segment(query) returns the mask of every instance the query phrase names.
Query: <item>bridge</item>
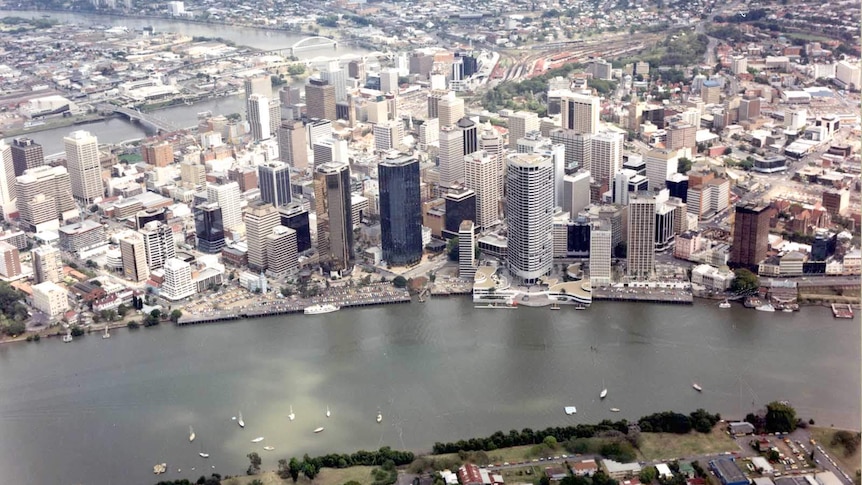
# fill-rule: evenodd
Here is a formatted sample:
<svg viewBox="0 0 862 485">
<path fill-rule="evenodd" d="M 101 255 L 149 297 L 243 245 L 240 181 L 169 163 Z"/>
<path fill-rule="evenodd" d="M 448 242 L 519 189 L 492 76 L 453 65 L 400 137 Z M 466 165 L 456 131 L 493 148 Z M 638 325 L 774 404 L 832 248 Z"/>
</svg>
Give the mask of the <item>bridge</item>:
<svg viewBox="0 0 862 485">
<path fill-rule="evenodd" d="M 116 106 L 108 106 L 106 105 L 101 108 L 127 117 L 131 121 L 137 121 L 143 125 L 157 132 L 167 133 L 179 131 L 181 128 L 165 120 L 150 114 L 144 113 L 138 110 Z"/>
<path fill-rule="evenodd" d="M 327 37 L 319 36 L 313 36 L 309 37 L 306 37 L 298 41 L 291 46 L 286 48 L 272 50 L 267 52 L 277 53 L 285 57 L 292 57 L 296 51 L 306 49 L 312 49 L 331 45 L 333 49 L 337 48 L 338 44 L 335 40 Z M 309 44 L 310 41 L 319 41 L 313 43 Z"/>
</svg>

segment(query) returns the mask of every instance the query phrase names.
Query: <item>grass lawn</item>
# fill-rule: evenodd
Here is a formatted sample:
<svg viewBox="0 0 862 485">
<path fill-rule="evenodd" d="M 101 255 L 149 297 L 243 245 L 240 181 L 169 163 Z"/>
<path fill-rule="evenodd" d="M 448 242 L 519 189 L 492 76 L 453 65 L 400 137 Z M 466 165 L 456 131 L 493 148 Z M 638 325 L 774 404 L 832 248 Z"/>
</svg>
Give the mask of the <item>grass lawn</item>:
<svg viewBox="0 0 862 485">
<path fill-rule="evenodd" d="M 502 475 L 505 483 L 537 483 L 543 473 L 543 468 L 538 466 L 525 466 L 514 469 L 503 470 Z"/>
<path fill-rule="evenodd" d="M 839 445 L 831 446 L 832 437 L 837 430 L 833 428 L 809 427 L 808 429 L 813 439 L 817 441 L 836 462 L 843 471 L 849 474 L 851 478 L 855 476 L 855 471 L 860 469 L 860 463 L 862 463 L 862 456 L 859 449 L 852 455 L 849 456 L 845 455 L 843 447 Z"/>
<path fill-rule="evenodd" d="M 371 484 L 373 480 L 371 476 L 371 470 L 375 467 L 365 466 L 356 466 L 343 469 L 322 468 L 316 478 L 312 481 L 301 475 L 297 483 L 301 485 L 341 485 L 349 481 L 354 480 L 363 485 Z M 265 485 L 293 485 L 292 480 L 281 480 L 275 472 L 267 472 L 260 475 L 236 477 L 222 481 L 222 485 L 247 485 L 255 479 L 260 480 Z"/>
<path fill-rule="evenodd" d="M 670 459 L 730 451 L 738 451 L 738 446 L 725 432 L 720 426 L 716 426 L 709 435 L 693 431 L 686 435 L 680 435 L 668 433 L 641 433 L 640 455 L 646 460 Z"/>
<path fill-rule="evenodd" d="M 538 455 L 531 454 L 531 450 L 538 445 L 523 445 L 495 450 L 486 452 L 491 463 L 500 463 L 509 462 L 511 463 L 525 461 L 540 457 L 555 456 L 567 453 L 562 445 L 558 445 L 556 449 L 547 451 Z M 454 459 L 458 458 L 458 453 L 449 453 L 451 454 L 429 455 L 429 458 L 434 458 L 435 460 Z"/>
</svg>

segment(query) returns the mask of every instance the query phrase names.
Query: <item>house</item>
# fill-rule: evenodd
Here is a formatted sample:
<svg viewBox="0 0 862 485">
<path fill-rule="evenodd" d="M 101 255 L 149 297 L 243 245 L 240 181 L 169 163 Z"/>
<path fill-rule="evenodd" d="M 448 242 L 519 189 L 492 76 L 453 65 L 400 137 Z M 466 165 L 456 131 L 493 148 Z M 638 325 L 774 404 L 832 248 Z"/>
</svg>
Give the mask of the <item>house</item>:
<svg viewBox="0 0 862 485">
<path fill-rule="evenodd" d="M 590 459 L 574 463 L 571 467 L 573 474 L 577 476 L 593 476 L 598 469 L 598 466 L 594 459 Z"/>
<path fill-rule="evenodd" d="M 755 433 L 755 428 L 751 423 L 745 422 L 731 422 L 728 426 L 728 431 L 733 435 L 739 436 L 742 435 L 747 435 Z"/>
<path fill-rule="evenodd" d="M 717 476 L 723 485 L 749 485 L 749 480 L 734 460 L 725 458 L 713 460 L 709 461 L 709 467 Z"/>
<path fill-rule="evenodd" d="M 445 469 L 439 472 L 441 477 L 447 485 L 458 485 L 458 476 L 454 473 L 447 469 Z"/>
<path fill-rule="evenodd" d="M 679 462 L 679 473 L 689 479 L 695 478 L 696 474 L 695 470 L 691 463 L 687 462 Z"/>
<path fill-rule="evenodd" d="M 544 471 L 546 477 L 551 481 L 561 481 L 569 475 L 564 468 L 560 467 L 546 467 Z"/>
<path fill-rule="evenodd" d="M 476 464 L 468 463 L 463 465 L 459 468 L 457 473 L 459 481 L 462 485 L 484 485 L 480 471 L 480 469 Z"/>
<path fill-rule="evenodd" d="M 602 465 L 605 467 L 606 473 L 610 478 L 617 480 L 623 480 L 638 476 L 641 471 L 641 467 L 637 462 L 627 463 L 621 463 L 608 459 L 602 460 Z"/>
<path fill-rule="evenodd" d="M 660 463 L 655 465 L 657 472 L 657 476 L 660 478 L 672 478 L 673 474 L 668 465 L 663 463 Z"/>
</svg>

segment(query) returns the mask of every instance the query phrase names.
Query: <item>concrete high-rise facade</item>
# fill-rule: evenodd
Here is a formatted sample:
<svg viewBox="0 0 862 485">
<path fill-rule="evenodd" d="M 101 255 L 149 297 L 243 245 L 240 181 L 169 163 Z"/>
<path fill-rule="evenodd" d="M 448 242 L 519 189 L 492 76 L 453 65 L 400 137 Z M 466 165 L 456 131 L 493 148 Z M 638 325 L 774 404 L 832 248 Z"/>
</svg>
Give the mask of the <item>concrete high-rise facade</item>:
<svg viewBox="0 0 862 485">
<path fill-rule="evenodd" d="M 314 175 L 315 204 L 317 220 L 317 242 L 319 258 L 323 267 L 331 271 L 351 271 L 354 261 L 354 250 L 352 208 L 350 189 L 350 169 L 347 163 L 330 162 L 316 167 Z"/>
<path fill-rule="evenodd" d="M 729 264 L 740 267 L 754 268 L 767 256 L 770 212 L 768 206 L 751 203 L 740 203 L 735 208 L 732 244 Z"/>
<path fill-rule="evenodd" d="M 380 80 L 380 91 L 384 93 L 392 93 L 397 94 L 399 90 L 398 80 L 399 76 L 398 70 L 394 68 L 384 68 L 379 72 Z"/>
<path fill-rule="evenodd" d="M 575 93 L 570 93 L 561 97 L 562 128 L 574 131 L 575 134 L 596 134 L 599 130 L 600 98 L 594 96 Z"/>
<path fill-rule="evenodd" d="M 517 141 L 522 138 L 529 132 L 539 130 L 539 123 L 538 114 L 531 112 L 519 111 L 511 114 L 508 118 L 509 140 L 509 148 L 514 150 L 517 149 Z"/>
<path fill-rule="evenodd" d="M 305 88 L 306 96 L 306 113 L 309 118 L 315 118 L 324 119 L 332 121 L 337 119 L 336 106 L 335 88 L 325 80 L 313 78 L 310 78 Z"/>
<path fill-rule="evenodd" d="M 43 230 L 57 230 L 59 226 L 59 218 L 64 213 L 70 216 L 78 216 L 78 211 L 71 192 L 71 185 L 69 173 L 64 167 L 40 166 L 26 171 L 16 180 L 17 206 L 21 222 L 25 224 L 30 231 L 37 232 Z"/>
<path fill-rule="evenodd" d="M 161 296 L 171 301 L 181 300 L 190 297 L 196 293 L 196 289 L 192 279 L 191 268 L 189 263 L 177 258 L 173 258 L 166 261 L 164 268 L 164 280 L 161 289 Z"/>
<path fill-rule="evenodd" d="M 4 165 L 0 169 L 0 209 L 4 218 L 9 220 L 11 214 L 17 211 L 16 205 L 17 199 L 16 179 L 13 161 L 12 148 L 4 141 L 0 139 L 0 159 Z"/>
<path fill-rule="evenodd" d="M 478 130 L 475 122 L 466 117 L 462 117 L 456 124 L 456 126 L 462 133 L 463 155 L 468 155 L 478 150 Z"/>
<path fill-rule="evenodd" d="M 438 153 L 439 161 L 440 185 L 446 187 L 450 187 L 456 183 L 464 180 L 463 132 L 453 125 L 441 126 L 439 140 L 439 149 Z"/>
<path fill-rule="evenodd" d="M 240 227 L 242 223 L 242 215 L 240 207 L 241 198 L 239 186 L 237 182 L 230 182 L 222 185 L 208 184 L 207 189 L 207 201 L 216 203 L 221 208 L 223 225 L 226 230 L 233 230 Z"/>
<path fill-rule="evenodd" d="M 18 248 L 4 241 L 0 241 L 0 276 L 7 278 L 16 278 L 21 275 L 21 270 L 20 257 Z"/>
<path fill-rule="evenodd" d="M 292 199 L 291 190 L 290 167 L 285 163 L 281 161 L 272 161 L 258 166 L 258 176 L 261 199 L 265 202 L 277 207 L 290 203 Z"/>
<path fill-rule="evenodd" d="M 689 148 L 694 149 L 696 146 L 696 134 L 697 128 L 690 124 L 682 122 L 674 122 L 666 129 L 667 137 L 665 145 L 668 150 L 676 150 L 684 148 Z"/>
<path fill-rule="evenodd" d="M 296 230 L 279 225 L 273 228 L 271 233 L 266 238 L 267 270 L 267 274 L 279 278 L 297 272 L 299 268 L 296 235 Z"/>
<path fill-rule="evenodd" d="M 143 238 L 147 264 L 148 268 L 151 270 L 162 268 L 167 260 L 176 257 L 176 245 L 171 227 L 158 221 L 151 221 L 139 230 Z"/>
<path fill-rule="evenodd" d="M 576 218 L 579 214 L 589 206 L 591 201 L 590 194 L 590 183 L 591 175 L 589 171 L 585 170 L 579 170 L 573 174 L 563 176 L 562 210 L 569 213 L 572 219 Z"/>
<path fill-rule="evenodd" d="M 253 201 L 245 210 L 245 216 L 246 234 L 248 249 L 247 255 L 249 269 L 253 271 L 263 271 L 267 269 L 267 259 L 266 238 L 271 234 L 274 227 L 280 225 L 280 218 L 278 210 L 271 204 L 261 201 Z"/>
<path fill-rule="evenodd" d="M 454 125 L 465 115 L 465 107 L 463 98 L 457 98 L 453 92 L 440 99 L 437 103 L 437 112 L 441 128 L 445 126 Z"/>
<path fill-rule="evenodd" d="M 104 195 L 101 177 L 100 157 L 97 138 L 86 131 L 80 130 L 73 132 L 64 139 L 65 152 L 67 160 L 67 168 L 70 178 L 73 196 L 80 202 L 87 205 Z"/>
<path fill-rule="evenodd" d="M 508 244 L 507 253 L 509 269 L 514 276 L 526 284 L 533 284 L 540 277 L 549 273 L 552 267 L 553 249 L 553 236 L 552 232 L 554 199 L 553 161 L 550 157 L 534 154 L 512 154 L 507 161 L 507 174 L 506 219 L 508 226 Z"/>
<path fill-rule="evenodd" d="M 174 149 L 173 144 L 167 141 L 161 141 L 159 142 L 153 142 L 144 144 L 141 148 L 141 154 L 144 162 L 155 167 L 164 167 L 170 165 L 174 162 Z"/>
<path fill-rule="evenodd" d="M 484 151 L 496 161 L 498 174 L 501 178 L 505 171 L 505 159 L 503 151 L 503 146 L 501 137 L 493 127 L 481 130 L 478 148 Z M 502 179 L 500 179 L 501 183 L 502 186 Z"/>
<path fill-rule="evenodd" d="M 428 151 L 429 147 L 433 145 L 436 145 L 439 140 L 439 134 L 440 130 L 439 123 L 439 119 L 435 118 L 431 118 L 424 121 L 419 127 L 419 139 L 418 148 L 422 151 Z"/>
<path fill-rule="evenodd" d="M 675 150 L 668 150 L 660 149 L 658 150 L 652 150 L 644 156 L 644 161 L 646 165 L 646 175 L 648 179 L 649 189 L 650 191 L 660 190 L 666 187 L 666 181 L 672 174 L 677 173 L 679 156 Z"/>
<path fill-rule="evenodd" d="M 247 103 L 248 109 L 248 120 L 252 136 L 254 141 L 262 141 L 271 138 L 270 123 L 269 98 L 258 94 L 252 94 L 248 99 Z"/>
<path fill-rule="evenodd" d="M 265 74 L 263 75 L 259 75 L 247 77 L 245 78 L 243 83 L 245 100 L 248 101 L 252 95 L 260 95 L 268 98 L 272 97 L 272 86 L 271 77 Z"/>
<path fill-rule="evenodd" d="M 29 138 L 21 137 L 13 140 L 12 147 L 12 154 L 15 176 L 19 176 L 23 174 L 25 170 L 38 167 L 44 165 L 44 158 L 42 146 Z"/>
<path fill-rule="evenodd" d="M 313 146 L 314 166 L 316 167 L 320 165 L 334 162 L 339 163 L 349 163 L 347 141 L 329 137 L 323 138 L 315 142 Z"/>
<path fill-rule="evenodd" d="M 137 282 L 145 281 L 149 276 L 149 269 L 147 265 L 143 236 L 138 233 L 134 233 L 120 239 L 120 246 L 124 277 L 129 280 Z"/>
<path fill-rule="evenodd" d="M 606 183 L 610 186 L 610 182 L 614 176 L 622 167 L 622 156 L 624 140 L 624 134 L 616 132 L 603 131 L 592 136 L 590 141 L 591 147 L 590 173 L 595 181 L 602 184 Z"/>
<path fill-rule="evenodd" d="M 416 264 L 421 260 L 423 248 L 422 239 L 422 216 L 421 209 L 419 161 L 409 156 L 381 161 L 378 166 L 380 215 L 381 221 L 381 243 L 384 261 L 394 266 L 407 266 Z"/>
<path fill-rule="evenodd" d="M 488 229 L 499 221 L 498 207 L 502 194 L 497 164 L 497 160 L 484 151 L 480 150 L 465 156 L 465 186 L 476 193 L 476 215 L 474 221 L 477 226 L 482 230 Z"/>
<path fill-rule="evenodd" d="M 295 120 L 286 120 L 281 122 L 278 133 L 279 158 L 283 162 L 300 171 L 305 171 L 308 167 L 308 146 L 306 130 L 301 121 Z"/>
<path fill-rule="evenodd" d="M 630 194 L 628 209 L 627 271 L 629 278 L 638 281 L 649 280 L 654 276 L 655 262 L 656 216 L 656 200 L 653 195 L 646 193 Z"/>
<path fill-rule="evenodd" d="M 345 71 L 340 66 L 338 61 L 334 60 L 329 62 L 325 68 L 320 73 L 320 77 L 334 87 L 335 101 L 338 102 L 346 100 L 346 80 Z"/>
<path fill-rule="evenodd" d="M 472 280 L 475 276 L 477 265 L 475 250 L 476 243 L 475 228 L 473 221 L 467 220 L 461 222 L 458 232 L 459 253 L 459 277 L 463 279 Z"/>
<path fill-rule="evenodd" d="M 587 134 L 578 134 L 571 130 L 559 128 L 550 131 L 549 136 L 553 143 L 558 144 L 562 144 L 565 148 L 565 155 L 566 171 L 572 171 L 579 169 L 584 169 L 589 170 L 591 167 L 592 154 L 591 135 Z"/>
<path fill-rule="evenodd" d="M 402 144 L 403 134 L 403 127 L 400 121 L 392 120 L 388 120 L 383 122 L 375 124 L 372 131 L 374 140 L 374 147 L 375 151 L 386 151 L 399 148 Z"/>
<path fill-rule="evenodd" d="M 589 257 L 590 271 L 590 281 L 593 287 L 605 285 L 612 283 L 612 269 L 611 269 L 613 246 L 612 245 L 612 229 L 609 221 L 598 219 L 591 223 L 590 236 L 590 253 Z"/>
<path fill-rule="evenodd" d="M 51 281 L 56 283 L 62 280 L 62 265 L 61 253 L 56 247 L 45 245 L 36 248 L 32 250 L 34 277 L 36 283 L 41 283 L 45 281 Z"/>
</svg>

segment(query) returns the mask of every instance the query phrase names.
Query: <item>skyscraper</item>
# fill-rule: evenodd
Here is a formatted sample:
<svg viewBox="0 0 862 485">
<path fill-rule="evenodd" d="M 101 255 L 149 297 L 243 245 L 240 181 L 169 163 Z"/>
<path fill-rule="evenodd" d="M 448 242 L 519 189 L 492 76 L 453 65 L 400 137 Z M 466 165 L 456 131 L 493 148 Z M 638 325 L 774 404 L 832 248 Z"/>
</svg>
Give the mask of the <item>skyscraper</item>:
<svg viewBox="0 0 862 485">
<path fill-rule="evenodd" d="M 221 209 L 217 203 L 212 202 L 199 205 L 195 208 L 195 229 L 197 241 L 197 249 L 202 252 L 211 254 L 215 254 L 221 251 L 225 244 L 225 235 Z"/>
<path fill-rule="evenodd" d="M 573 130 L 575 134 L 598 134 L 599 124 L 600 99 L 594 96 L 571 93 L 561 97 L 562 127 L 564 129 Z"/>
<path fill-rule="evenodd" d="M 86 131 L 79 130 L 73 132 L 68 136 L 64 138 L 65 152 L 67 160 L 67 166 L 71 183 L 73 197 L 84 204 L 91 204 L 95 199 L 104 196 L 101 176 L 100 158 L 97 138 Z"/>
<path fill-rule="evenodd" d="M 44 230 L 57 230 L 59 226 L 59 218 L 64 213 L 70 216 L 77 216 L 77 208 L 71 192 L 70 177 L 66 169 L 62 167 L 39 166 L 25 171 L 16 181 L 17 205 L 20 219 L 30 231 L 37 232 Z"/>
<path fill-rule="evenodd" d="M 622 133 L 615 132 L 603 131 L 592 136 L 590 141 L 591 147 L 591 156 L 590 171 L 591 175 L 596 182 L 609 184 L 616 173 L 621 169 L 622 163 L 622 156 L 624 137 Z"/>
<path fill-rule="evenodd" d="M 489 228 L 499 221 L 498 206 L 501 197 L 500 182 L 497 166 L 497 160 L 493 158 L 486 152 L 480 150 L 465 156 L 465 186 L 476 193 L 476 213 L 474 221 L 478 227 L 484 230 Z"/>
<path fill-rule="evenodd" d="M 456 124 L 457 129 L 462 132 L 463 155 L 468 155 L 478 150 L 478 132 L 476 123 L 466 117 L 462 117 Z"/>
<path fill-rule="evenodd" d="M 609 221 L 601 219 L 597 219 L 591 223 L 590 240 L 590 254 L 589 258 L 590 270 L 590 283 L 595 287 L 612 283 L 612 273 L 611 269 L 612 255 L 612 232 Z"/>
<path fill-rule="evenodd" d="M 279 278 L 295 272 L 299 270 L 296 236 L 296 231 L 292 229 L 277 224 L 266 238 L 267 273 L 275 277 Z"/>
<path fill-rule="evenodd" d="M 590 205 L 590 181 L 591 175 L 589 171 L 580 169 L 577 173 L 563 176 L 563 192 L 561 208 L 564 212 L 568 212 L 573 220 L 578 214 Z"/>
<path fill-rule="evenodd" d="M 381 242 L 384 261 L 395 266 L 406 266 L 418 263 L 422 256 L 422 215 L 421 210 L 419 161 L 411 157 L 399 157 L 401 158 L 383 160 L 378 164 L 380 213 L 381 219 Z"/>
<path fill-rule="evenodd" d="M 317 140 L 313 146 L 314 166 L 316 167 L 322 164 L 331 163 L 349 163 L 347 143 L 346 140 L 337 139 L 330 137 Z"/>
<path fill-rule="evenodd" d="M 258 94 L 252 94 L 248 99 L 248 120 L 252 136 L 255 142 L 269 139 L 271 135 L 270 128 L 270 123 L 269 98 Z"/>
<path fill-rule="evenodd" d="M 550 135 L 551 140 L 555 143 L 564 145 L 565 149 L 565 154 L 566 170 L 572 171 L 580 168 L 590 170 L 592 157 L 592 148 L 591 141 L 592 135 L 588 134 L 577 134 L 572 130 L 560 129 L 551 130 Z"/>
<path fill-rule="evenodd" d="M 461 222 L 458 233 L 459 251 L 459 278 L 471 280 L 475 277 L 477 264 L 476 263 L 475 250 L 476 242 L 475 229 L 473 221 L 467 220 Z"/>
<path fill-rule="evenodd" d="M 192 280 L 191 268 L 189 263 L 177 258 L 173 258 L 166 261 L 164 268 L 164 280 L 161 289 L 161 296 L 171 301 L 175 301 L 190 297 L 195 294 L 195 286 Z"/>
<path fill-rule="evenodd" d="M 398 80 L 399 76 L 398 70 L 394 68 L 385 68 L 380 71 L 380 91 L 384 93 L 393 93 L 397 94 L 399 90 Z"/>
<path fill-rule="evenodd" d="M 312 244 L 310 226 L 309 211 L 303 207 L 302 203 L 298 201 L 294 201 L 289 204 L 279 208 L 280 218 L 281 225 L 296 230 L 297 250 L 300 254 L 312 248 Z"/>
<path fill-rule="evenodd" d="M 313 78 L 310 78 L 305 88 L 306 96 L 306 110 L 308 118 L 316 118 L 329 120 L 333 120 L 337 119 L 336 110 L 335 88 L 325 80 Z"/>
<path fill-rule="evenodd" d="M 264 271 L 267 267 L 267 259 L 266 238 L 272 233 L 272 229 L 280 224 L 280 219 L 278 211 L 273 205 L 262 201 L 253 201 L 245 210 L 245 217 L 246 233 L 248 249 L 248 265 L 250 270 L 255 271 Z"/>
<path fill-rule="evenodd" d="M 449 239 L 457 236 L 462 222 L 466 220 L 474 221 L 476 214 L 476 193 L 472 190 L 463 187 L 457 190 L 451 190 L 444 195 L 445 215 L 443 233 L 444 238 Z"/>
<path fill-rule="evenodd" d="M 240 207 L 240 192 L 238 182 L 230 182 L 222 185 L 210 184 L 207 185 L 207 200 L 218 204 L 222 213 L 223 227 L 228 230 L 232 230 L 238 228 L 242 223 L 242 215 Z"/>
<path fill-rule="evenodd" d="M 0 169 L 0 210 L 2 210 L 3 217 L 8 220 L 11 214 L 17 211 L 16 204 L 17 199 L 16 192 L 16 179 L 13 161 L 12 148 L 4 141 L 0 139 L 0 159 L 4 165 Z"/>
<path fill-rule="evenodd" d="M 655 255 L 656 200 L 654 196 L 646 193 L 630 194 L 628 210 L 627 272 L 629 277 L 639 281 L 651 279 L 654 275 Z"/>
<path fill-rule="evenodd" d="M 265 74 L 263 75 L 259 75 L 247 77 L 244 80 L 244 90 L 245 100 L 248 101 L 252 95 L 256 94 L 270 98 L 272 95 L 272 86 L 271 77 Z"/>
<path fill-rule="evenodd" d="M 25 170 L 38 167 L 44 165 L 44 158 L 42 146 L 29 138 L 22 137 L 14 139 L 12 145 L 12 156 L 15 174 L 16 177 L 22 175 Z"/>
<path fill-rule="evenodd" d="M 32 249 L 34 277 L 37 284 L 46 281 L 51 281 L 56 283 L 62 281 L 62 262 L 60 250 L 52 246 L 45 245 Z"/>
<path fill-rule="evenodd" d="M 349 165 L 345 163 L 330 162 L 316 167 L 314 177 L 315 202 L 317 221 L 317 242 L 319 258 L 323 267 L 331 271 L 352 270 L 354 258 L 353 226 L 350 187 L 350 174 Z"/>
<path fill-rule="evenodd" d="M 162 268 L 168 259 L 176 257 L 176 245 L 171 227 L 158 221 L 147 222 L 144 227 L 139 230 L 143 238 L 147 264 L 148 268 L 151 270 Z"/>
<path fill-rule="evenodd" d="M 465 111 L 464 102 L 463 98 L 458 98 L 451 92 L 437 101 L 437 112 L 441 128 L 445 126 L 456 124 L 458 120 L 464 117 Z"/>
<path fill-rule="evenodd" d="M 526 284 L 533 284 L 540 277 L 549 273 L 552 267 L 553 249 L 553 218 L 554 196 L 553 162 L 550 157 L 534 154 L 512 154 L 507 161 L 507 174 L 506 219 L 508 226 L 508 243 L 507 254 L 509 268 L 513 275 Z"/>
<path fill-rule="evenodd" d="M 732 245 L 729 264 L 739 267 L 754 268 L 766 257 L 768 248 L 768 239 L 770 212 L 768 206 L 751 203 L 740 203 L 735 208 Z"/>
<path fill-rule="evenodd" d="M 339 65 L 339 61 L 335 60 L 329 62 L 325 68 L 320 73 L 320 77 L 334 87 L 335 102 L 345 101 L 346 97 L 346 85 L 345 72 Z"/>
<path fill-rule="evenodd" d="M 538 114 L 531 112 L 519 111 L 512 114 L 508 117 L 509 139 L 509 149 L 517 149 L 517 141 L 525 136 L 527 132 L 535 131 L 539 130 L 539 125 Z"/>
<path fill-rule="evenodd" d="M 373 128 L 374 147 L 375 151 L 385 151 L 398 148 L 402 145 L 403 131 L 402 125 L 400 121 L 392 120 L 388 120 L 383 122 L 375 124 Z"/>
<path fill-rule="evenodd" d="M 644 161 L 646 165 L 646 175 L 649 182 L 649 191 L 659 190 L 666 187 L 666 181 L 672 174 L 677 173 L 678 167 L 678 156 L 676 150 L 670 150 L 659 149 L 648 152 L 644 157 Z"/>
<path fill-rule="evenodd" d="M 286 120 L 281 122 L 278 133 L 279 158 L 282 162 L 286 163 L 297 170 L 304 171 L 308 166 L 308 148 L 306 129 L 300 121 L 296 120 Z"/>
<path fill-rule="evenodd" d="M 502 177 L 505 170 L 505 160 L 503 153 L 502 139 L 494 128 L 490 127 L 489 129 L 483 129 L 479 139 L 479 149 L 483 150 L 496 161 L 499 176 Z"/>
<path fill-rule="evenodd" d="M 439 141 L 439 148 L 438 155 L 439 159 L 440 185 L 445 187 L 449 187 L 464 179 L 463 132 L 453 125 L 441 126 Z"/>
<path fill-rule="evenodd" d="M 291 202 L 291 184 L 289 166 L 285 163 L 281 161 L 273 161 L 258 166 L 258 175 L 261 199 L 265 202 L 277 207 L 287 204 Z"/>
<path fill-rule="evenodd" d="M 149 269 L 146 262 L 146 253 L 143 238 L 140 233 L 134 233 L 120 239 L 121 258 L 122 260 L 124 277 L 129 280 L 137 282 L 144 281 L 149 277 Z"/>
</svg>

